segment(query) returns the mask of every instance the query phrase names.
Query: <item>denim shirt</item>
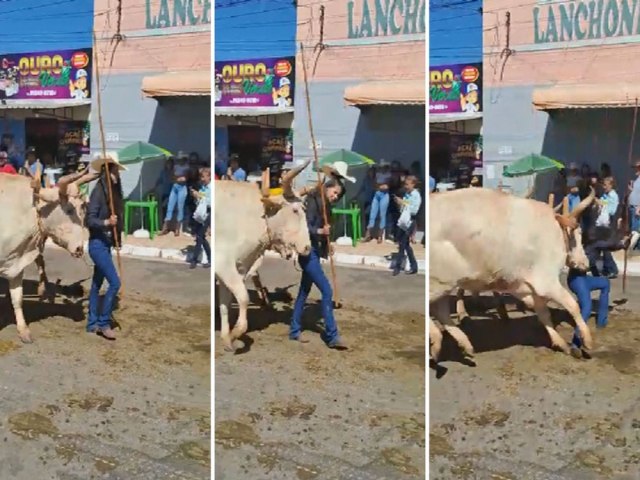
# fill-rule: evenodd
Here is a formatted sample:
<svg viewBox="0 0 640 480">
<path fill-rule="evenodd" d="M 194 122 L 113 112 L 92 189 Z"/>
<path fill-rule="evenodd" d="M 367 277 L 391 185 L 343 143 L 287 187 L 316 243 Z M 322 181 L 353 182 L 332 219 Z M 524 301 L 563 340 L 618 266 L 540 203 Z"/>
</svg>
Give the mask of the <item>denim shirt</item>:
<svg viewBox="0 0 640 480">
<path fill-rule="evenodd" d="M 611 190 L 611 191 L 602 195 L 601 199 L 604 203 L 610 216 L 616 215 L 615 214 L 619 204 L 619 198 L 617 193 L 615 190 Z"/>
<path fill-rule="evenodd" d="M 86 224 L 89 231 L 89 240 L 97 239 L 101 240 L 110 246 L 114 245 L 113 238 L 113 226 L 105 226 L 104 221 L 110 218 L 111 213 L 108 198 L 107 187 L 102 178 L 96 185 L 91 194 L 87 210 L 86 220 Z M 117 226 L 118 244 L 122 246 L 121 239 L 121 234 L 123 227 L 122 210 L 121 206 L 114 205 L 118 219 Z"/>
<path fill-rule="evenodd" d="M 310 239 L 312 248 L 316 249 L 320 258 L 326 258 L 329 252 L 327 236 L 318 234 L 318 230 L 325 226 L 323 214 L 321 195 L 319 191 L 315 191 L 307 196 L 306 201 L 306 216 Z M 327 216 L 329 220 L 331 217 L 331 206 L 327 201 Z"/>
<path fill-rule="evenodd" d="M 412 192 L 408 192 L 404 194 L 403 199 L 404 208 L 408 208 L 412 219 L 417 215 L 417 214 L 421 206 L 422 199 L 420 193 L 416 188 Z"/>
</svg>

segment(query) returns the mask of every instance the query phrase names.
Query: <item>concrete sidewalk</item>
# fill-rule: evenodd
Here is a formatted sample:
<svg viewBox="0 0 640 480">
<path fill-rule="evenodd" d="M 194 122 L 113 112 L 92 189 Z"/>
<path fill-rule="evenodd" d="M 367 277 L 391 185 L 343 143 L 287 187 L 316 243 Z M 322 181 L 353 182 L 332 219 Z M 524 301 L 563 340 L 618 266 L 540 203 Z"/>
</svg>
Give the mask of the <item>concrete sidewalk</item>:
<svg viewBox="0 0 640 480">
<path fill-rule="evenodd" d="M 192 236 L 182 235 L 177 237 L 171 234 L 166 236 L 156 237 L 152 240 L 135 238 L 130 235 L 125 237 L 123 246 L 120 251 L 121 255 L 135 257 L 160 259 L 179 262 L 186 262 L 189 253 L 194 244 Z M 390 269 L 392 259 L 397 249 L 397 245 L 387 242 L 380 244 L 372 242 L 359 244 L 355 247 L 334 245 L 334 260 L 336 264 L 344 266 L 360 266 L 381 269 Z M 418 262 L 419 273 L 424 274 L 426 270 L 425 249 L 421 244 L 414 244 L 413 248 Z M 269 251 L 265 256 L 275 258 L 280 257 L 277 253 Z M 58 248 L 52 241 L 48 240 L 47 247 Z M 85 250 L 89 247 L 85 244 Z"/>
</svg>

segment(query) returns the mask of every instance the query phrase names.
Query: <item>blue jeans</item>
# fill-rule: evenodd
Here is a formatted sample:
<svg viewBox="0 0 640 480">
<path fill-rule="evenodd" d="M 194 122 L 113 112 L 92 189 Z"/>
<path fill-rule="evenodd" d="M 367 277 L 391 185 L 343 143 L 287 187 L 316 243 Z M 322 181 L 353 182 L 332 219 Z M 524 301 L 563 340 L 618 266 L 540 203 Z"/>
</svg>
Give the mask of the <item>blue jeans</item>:
<svg viewBox="0 0 640 480">
<path fill-rule="evenodd" d="M 187 196 L 187 184 L 183 185 L 175 183 L 171 188 L 165 220 L 167 222 L 171 221 L 176 205 L 178 210 L 177 217 L 177 223 L 182 224 L 184 217 L 184 209 Z"/>
<path fill-rule="evenodd" d="M 412 271 L 418 271 L 418 266 L 410 241 L 411 235 L 413 232 L 415 225 L 415 221 L 412 221 L 410 227 L 406 231 L 399 227 L 396 230 L 396 236 L 399 246 L 399 251 L 394 271 L 399 271 L 402 269 L 402 265 L 404 261 L 405 253 L 408 257 L 410 267 Z"/>
<path fill-rule="evenodd" d="M 196 241 L 192 259 L 191 263 L 196 265 L 199 254 L 200 255 L 202 248 L 204 248 L 207 258 L 208 263 L 211 264 L 211 252 L 209 243 L 206 238 L 206 232 L 209 227 L 211 218 L 210 212 L 204 224 L 194 221 L 194 233 L 196 237 Z"/>
<path fill-rule="evenodd" d="M 111 246 L 99 239 L 91 239 L 89 242 L 89 255 L 95 265 L 89 299 L 89 313 L 87 327 L 87 331 L 93 332 L 98 328 L 110 328 L 114 302 L 121 285 L 111 254 Z M 99 312 L 99 292 L 106 277 L 109 286 L 104 299 L 101 312 Z"/>
<path fill-rule="evenodd" d="M 316 249 L 314 248 L 309 256 L 299 256 L 299 264 L 303 271 L 300 288 L 294 306 L 293 315 L 290 326 L 289 338 L 293 340 L 298 338 L 302 330 L 302 316 L 305 304 L 313 284 L 317 286 L 322 295 L 321 302 L 322 313 L 325 325 L 325 330 L 321 338 L 330 346 L 334 344 L 338 341 L 339 337 L 337 326 L 334 316 L 333 311 L 332 289 L 330 284 L 321 267 L 320 258 Z"/>
<path fill-rule="evenodd" d="M 389 203 L 389 192 L 377 191 L 374 195 L 371 206 L 369 221 L 367 228 L 370 229 L 374 227 L 378 215 L 380 216 L 379 227 L 380 231 L 384 230 L 386 226 L 387 214 Z"/>
<path fill-rule="evenodd" d="M 591 292 L 597 290 L 601 290 L 599 301 L 596 323 L 598 328 L 602 328 L 606 326 L 608 322 L 608 311 L 609 303 L 610 283 L 609 279 L 602 277 L 597 277 L 586 275 L 581 275 L 568 278 L 568 285 L 571 290 L 577 297 L 583 319 L 587 322 L 591 314 L 592 306 Z M 572 342 L 576 347 L 581 347 L 582 345 L 579 335 L 579 331 L 576 329 Z"/>
</svg>

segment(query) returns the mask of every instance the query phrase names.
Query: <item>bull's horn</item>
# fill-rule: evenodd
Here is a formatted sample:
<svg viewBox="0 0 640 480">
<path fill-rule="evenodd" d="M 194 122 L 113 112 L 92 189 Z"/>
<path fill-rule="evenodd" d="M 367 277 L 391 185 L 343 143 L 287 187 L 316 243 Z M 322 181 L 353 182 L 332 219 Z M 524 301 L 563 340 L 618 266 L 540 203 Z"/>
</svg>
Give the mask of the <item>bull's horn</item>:
<svg viewBox="0 0 640 480">
<path fill-rule="evenodd" d="M 31 185 L 33 189 L 36 194 L 40 191 L 42 185 L 41 178 L 41 172 L 38 170 L 34 178 L 33 176 Z"/>
<path fill-rule="evenodd" d="M 99 178 L 100 176 L 100 172 L 91 172 L 87 167 L 82 173 L 80 177 L 76 180 L 75 181 L 76 185 L 80 186 L 95 180 Z"/>
<path fill-rule="evenodd" d="M 61 198 L 67 196 L 67 189 L 69 185 L 74 182 L 82 176 L 84 172 L 78 172 L 76 173 L 69 174 L 62 177 L 58 180 L 58 186 L 59 194 Z"/>
<path fill-rule="evenodd" d="M 291 170 L 283 177 L 282 181 L 283 195 L 285 198 L 295 196 L 292 186 L 293 179 L 303 170 L 308 166 L 312 159 L 308 159 L 306 162 Z"/>
<path fill-rule="evenodd" d="M 554 212 L 558 212 L 562 209 L 563 205 L 561 202 L 560 204 L 559 204 L 553 208 Z"/>
<path fill-rule="evenodd" d="M 573 217 L 567 217 L 556 213 L 555 217 L 560 226 L 566 228 L 573 230 L 575 230 L 578 226 L 577 220 Z"/>
<path fill-rule="evenodd" d="M 585 199 L 581 201 L 569 215 L 574 218 L 578 218 L 588 206 L 592 203 L 595 198 L 595 190 L 590 186 L 590 193 Z"/>
</svg>

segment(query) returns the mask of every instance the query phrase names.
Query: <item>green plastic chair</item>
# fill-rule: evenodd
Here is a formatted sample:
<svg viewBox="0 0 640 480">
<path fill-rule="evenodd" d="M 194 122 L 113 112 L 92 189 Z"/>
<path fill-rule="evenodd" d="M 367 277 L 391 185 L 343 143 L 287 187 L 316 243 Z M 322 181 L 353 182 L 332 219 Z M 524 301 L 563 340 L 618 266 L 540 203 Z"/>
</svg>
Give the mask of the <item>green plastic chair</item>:
<svg viewBox="0 0 640 480">
<path fill-rule="evenodd" d="M 341 215 L 345 215 L 351 217 L 352 231 L 352 240 L 354 248 L 362 237 L 361 214 L 361 210 L 356 204 L 352 204 L 351 208 L 334 208 L 332 211 L 332 216 L 337 217 Z"/>
<path fill-rule="evenodd" d="M 130 219 L 132 211 L 137 208 L 142 210 L 143 216 L 146 211 L 149 219 L 149 226 L 150 238 L 153 239 L 157 231 L 158 233 L 158 202 L 149 195 L 147 201 L 126 201 L 124 211 L 124 233 L 126 237 L 130 229 Z"/>
</svg>

